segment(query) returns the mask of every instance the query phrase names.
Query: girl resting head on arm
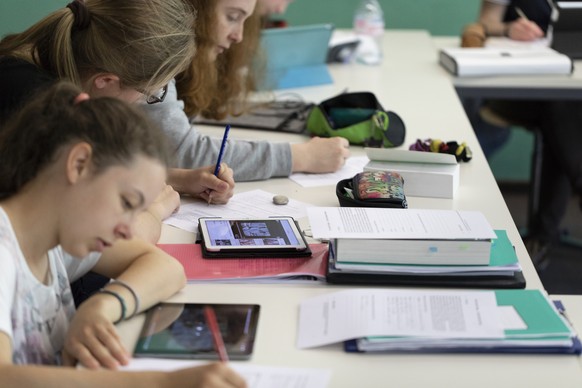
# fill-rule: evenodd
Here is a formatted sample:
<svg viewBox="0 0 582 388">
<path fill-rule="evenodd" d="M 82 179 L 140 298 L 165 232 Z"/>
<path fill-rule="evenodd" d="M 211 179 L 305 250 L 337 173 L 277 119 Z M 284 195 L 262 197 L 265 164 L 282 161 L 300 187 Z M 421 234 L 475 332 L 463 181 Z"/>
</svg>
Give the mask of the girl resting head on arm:
<svg viewBox="0 0 582 388">
<path fill-rule="evenodd" d="M 113 324 L 136 314 L 178 291 L 185 283 L 184 271 L 180 264 L 154 246 L 132 238 L 132 223 L 139 214 L 151 204 L 165 184 L 168 155 L 164 135 L 147 121 L 140 112 L 120 100 L 111 98 L 91 98 L 69 83 L 57 83 L 38 95 L 12 118 L 0 134 L 0 152 L 3 156 L 0 172 L 0 373 L 6 386 L 60 386 L 64 380 L 71 385 L 103 386 L 107 384 L 150 386 L 181 386 L 196 380 L 201 387 L 205 381 L 231 381 L 231 386 L 245 386 L 239 376 L 223 365 L 213 365 L 171 373 L 125 373 L 103 370 L 92 372 L 63 367 L 79 361 L 89 368 L 105 367 L 113 369 L 128 362 L 129 357 Z M 69 282 L 91 269 L 116 279 L 90 298 L 75 312 Z"/>
</svg>

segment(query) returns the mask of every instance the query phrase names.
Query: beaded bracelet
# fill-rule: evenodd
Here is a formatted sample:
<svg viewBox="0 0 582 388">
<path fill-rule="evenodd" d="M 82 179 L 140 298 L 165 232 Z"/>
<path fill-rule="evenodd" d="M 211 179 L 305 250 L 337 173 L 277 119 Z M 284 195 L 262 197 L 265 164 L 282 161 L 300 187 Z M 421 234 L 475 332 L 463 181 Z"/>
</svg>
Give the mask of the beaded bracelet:
<svg viewBox="0 0 582 388">
<path fill-rule="evenodd" d="M 117 293 L 113 291 L 106 289 L 103 288 L 98 291 L 98 293 L 102 293 L 114 296 L 120 302 L 121 308 L 121 314 L 120 318 L 116 321 L 115 320 L 114 324 L 121 322 L 125 319 L 126 311 L 126 305 L 124 299 Z"/>
<path fill-rule="evenodd" d="M 132 295 L 134 299 L 134 309 L 133 313 L 126 319 L 129 319 L 133 317 L 139 312 L 140 304 L 140 300 L 137 294 L 133 289 L 133 288 L 126 283 L 120 280 L 114 279 L 108 284 L 116 284 L 121 286 L 127 289 Z"/>
</svg>

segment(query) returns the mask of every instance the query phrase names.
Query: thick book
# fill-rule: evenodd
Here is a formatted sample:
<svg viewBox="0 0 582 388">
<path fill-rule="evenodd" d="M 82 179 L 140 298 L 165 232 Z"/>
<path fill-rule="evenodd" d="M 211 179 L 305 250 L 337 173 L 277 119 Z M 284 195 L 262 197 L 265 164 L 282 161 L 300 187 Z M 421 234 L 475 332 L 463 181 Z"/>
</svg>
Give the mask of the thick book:
<svg viewBox="0 0 582 388">
<path fill-rule="evenodd" d="M 571 74 L 573 70 L 573 62 L 571 58 L 550 48 L 544 47 L 532 49 L 498 48 L 449 48 L 441 49 L 439 53 L 439 63 L 452 74 L 459 77 L 503 75 L 544 75 L 548 74 L 565 75 Z"/>
<path fill-rule="evenodd" d="M 406 196 L 434 197 L 439 198 L 453 198 L 458 190 L 460 179 L 460 167 L 454 155 L 405 150 L 365 148 L 367 155 L 370 160 L 364 167 L 364 171 L 390 171 L 399 173 L 404 178 L 404 192 Z"/>
<path fill-rule="evenodd" d="M 403 264 L 426 265 L 464 265 L 468 266 L 489 265 L 491 250 L 491 240 L 461 240 L 457 239 L 445 240 L 423 240 L 371 239 L 349 239 L 341 238 L 334 240 L 334 250 L 336 262 L 352 264 L 356 263 L 373 264 Z"/>
<path fill-rule="evenodd" d="M 337 284 L 372 285 L 394 286 L 476 288 L 515 289 L 525 288 L 526 282 L 516 254 L 512 244 L 504 230 L 495 230 L 497 238 L 492 240 L 489 264 L 480 266 L 442 265 L 409 265 L 362 263 L 339 263 L 335 257 L 334 243 L 330 245 L 329 260 L 326 277 L 327 282 Z"/>
<path fill-rule="evenodd" d="M 349 352 L 398 352 L 455 353 L 537 353 L 580 354 L 582 350 L 582 345 L 577 335 L 565 317 L 563 305 L 558 301 L 553 303 L 544 292 L 539 290 L 496 290 L 495 295 L 504 323 L 504 334 L 502 338 L 440 338 L 436 339 L 430 338 L 395 336 L 378 336 L 349 340 L 344 342 L 344 349 Z"/>
<path fill-rule="evenodd" d="M 158 244 L 158 247 L 178 260 L 183 266 L 189 283 L 206 282 L 251 283 L 297 282 L 310 281 L 325 281 L 325 276 L 328 259 L 328 244 L 309 244 L 312 252 L 311 257 L 291 258 L 233 258 L 217 260 L 203 258 L 200 244 Z"/>
<path fill-rule="evenodd" d="M 406 264 L 408 265 L 388 262 L 375 262 L 362 260 L 358 261 L 342 261 L 338 259 L 337 248 L 337 244 L 332 241 L 332 249 L 333 253 L 332 258 L 337 269 L 370 272 L 395 273 L 451 273 L 474 274 L 492 272 L 501 273 L 520 269 L 518 259 L 514 249 L 513 245 L 509 239 L 505 230 L 495 230 L 496 238 L 491 240 L 491 246 L 488 260 L 481 265 L 438 265 L 434 263 Z"/>
</svg>

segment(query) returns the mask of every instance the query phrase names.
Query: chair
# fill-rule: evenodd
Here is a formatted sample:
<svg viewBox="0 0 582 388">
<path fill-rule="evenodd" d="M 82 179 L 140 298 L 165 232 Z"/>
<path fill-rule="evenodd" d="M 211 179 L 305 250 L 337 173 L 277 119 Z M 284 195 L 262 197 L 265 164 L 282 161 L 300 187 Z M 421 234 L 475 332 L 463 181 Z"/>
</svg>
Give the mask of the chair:
<svg viewBox="0 0 582 388">
<path fill-rule="evenodd" d="M 528 128 L 534 135 L 534 139 L 531 159 L 530 182 L 529 182 L 526 226 L 525 230 L 519 231 L 525 242 L 529 233 L 533 228 L 536 217 L 540 210 L 540 194 L 542 185 L 543 155 L 543 148 L 544 146 L 543 135 L 540 128 Z M 576 238 L 570 237 L 566 229 L 560 232 L 558 243 L 564 245 L 582 248 L 582 241 Z M 549 265 L 550 259 L 544 251 L 539 259 L 532 256 L 534 264 L 538 270 L 543 270 Z M 532 255 L 531 248 L 527 248 L 531 256 Z"/>
</svg>

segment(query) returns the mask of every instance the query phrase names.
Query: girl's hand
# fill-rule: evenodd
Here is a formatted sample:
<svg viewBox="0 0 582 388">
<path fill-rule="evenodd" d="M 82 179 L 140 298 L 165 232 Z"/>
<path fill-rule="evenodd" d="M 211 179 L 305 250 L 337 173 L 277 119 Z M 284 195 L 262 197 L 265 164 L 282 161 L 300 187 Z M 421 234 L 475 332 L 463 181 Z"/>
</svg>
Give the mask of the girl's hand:
<svg viewBox="0 0 582 388">
<path fill-rule="evenodd" d="M 122 343 L 113 322 L 120 317 L 108 317 L 107 311 L 111 315 L 120 313 L 120 309 L 107 309 L 106 306 L 118 302 L 113 296 L 99 293 L 94 295 L 81 304 L 72 320 L 66 336 L 63 352 L 63 361 L 65 365 L 73 366 L 79 361 L 85 368 L 96 369 L 100 367 L 111 369 L 116 369 L 121 365 L 127 365 L 131 356 Z"/>
</svg>

